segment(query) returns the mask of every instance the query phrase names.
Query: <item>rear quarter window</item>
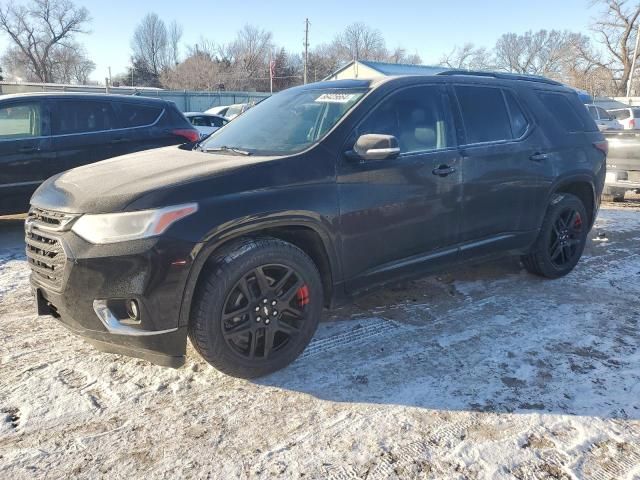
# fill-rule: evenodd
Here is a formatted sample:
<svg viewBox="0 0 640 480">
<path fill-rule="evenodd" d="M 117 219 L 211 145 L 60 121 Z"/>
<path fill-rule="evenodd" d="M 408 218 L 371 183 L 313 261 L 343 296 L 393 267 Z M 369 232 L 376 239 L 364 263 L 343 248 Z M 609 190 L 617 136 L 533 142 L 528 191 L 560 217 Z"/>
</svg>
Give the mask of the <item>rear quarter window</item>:
<svg viewBox="0 0 640 480">
<path fill-rule="evenodd" d="M 570 99 L 564 93 L 538 92 L 538 97 L 546 109 L 556 120 L 564 130 L 571 133 L 576 132 L 594 131 L 598 129 L 586 108 L 581 107 L 584 111 L 583 116 Z"/>
<path fill-rule="evenodd" d="M 126 128 L 147 126 L 155 123 L 158 119 L 163 110 L 162 107 L 158 106 L 129 103 L 120 103 L 118 106 L 118 125 L 122 128 Z"/>
<path fill-rule="evenodd" d="M 629 109 L 622 109 L 620 110 L 610 111 L 609 113 L 613 115 L 617 120 L 625 120 L 630 118 L 631 114 Z"/>
</svg>

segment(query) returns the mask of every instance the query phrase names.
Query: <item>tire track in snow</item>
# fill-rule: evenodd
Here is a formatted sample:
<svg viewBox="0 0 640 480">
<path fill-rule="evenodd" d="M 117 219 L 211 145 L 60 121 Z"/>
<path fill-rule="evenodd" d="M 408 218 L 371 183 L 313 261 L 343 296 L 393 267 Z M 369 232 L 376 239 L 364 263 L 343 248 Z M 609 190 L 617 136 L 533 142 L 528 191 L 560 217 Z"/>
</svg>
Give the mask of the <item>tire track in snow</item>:
<svg viewBox="0 0 640 480">
<path fill-rule="evenodd" d="M 394 321 L 381 319 L 363 319 L 356 324 L 351 330 L 324 338 L 313 339 L 309 345 L 300 356 L 299 360 L 317 356 L 346 346 L 350 346 L 363 343 L 374 337 L 387 334 L 402 329 L 409 328 Z"/>
</svg>

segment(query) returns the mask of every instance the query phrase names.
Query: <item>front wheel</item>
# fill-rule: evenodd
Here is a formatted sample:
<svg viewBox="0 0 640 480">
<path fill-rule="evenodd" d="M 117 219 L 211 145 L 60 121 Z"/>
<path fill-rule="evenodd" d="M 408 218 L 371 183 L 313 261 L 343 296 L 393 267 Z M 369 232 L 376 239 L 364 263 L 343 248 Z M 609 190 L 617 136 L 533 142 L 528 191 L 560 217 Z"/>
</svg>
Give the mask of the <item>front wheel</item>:
<svg viewBox="0 0 640 480">
<path fill-rule="evenodd" d="M 262 376 L 280 369 L 292 362 L 305 348 L 315 332 L 322 312 L 323 294 L 320 276 L 314 263 L 305 253 L 293 245 L 274 238 L 241 240 L 230 246 L 222 253 L 209 261 L 197 288 L 190 320 L 189 335 L 194 346 L 207 362 L 219 370 L 230 375 L 246 378 Z"/>
<path fill-rule="evenodd" d="M 558 278 L 567 274 L 575 267 L 579 260 L 586 244 L 589 223 L 585 207 L 579 198 L 571 194 L 561 193 L 554 196 L 548 208 L 538 237 L 529 254 L 522 256 L 521 260 L 528 271 L 534 274 L 548 278 Z"/>
</svg>

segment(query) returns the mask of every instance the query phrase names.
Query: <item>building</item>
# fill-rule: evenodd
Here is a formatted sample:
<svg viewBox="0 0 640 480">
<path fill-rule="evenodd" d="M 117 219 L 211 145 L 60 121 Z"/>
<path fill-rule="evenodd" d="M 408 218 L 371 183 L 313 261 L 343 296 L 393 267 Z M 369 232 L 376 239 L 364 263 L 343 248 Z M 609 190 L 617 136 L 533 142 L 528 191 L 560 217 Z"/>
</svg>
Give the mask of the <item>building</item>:
<svg viewBox="0 0 640 480">
<path fill-rule="evenodd" d="M 387 76 L 414 75 L 433 75 L 448 69 L 446 68 L 422 65 L 408 64 L 399 64 L 361 60 L 353 60 L 328 76 L 323 80 L 358 79 L 372 79 Z"/>
</svg>

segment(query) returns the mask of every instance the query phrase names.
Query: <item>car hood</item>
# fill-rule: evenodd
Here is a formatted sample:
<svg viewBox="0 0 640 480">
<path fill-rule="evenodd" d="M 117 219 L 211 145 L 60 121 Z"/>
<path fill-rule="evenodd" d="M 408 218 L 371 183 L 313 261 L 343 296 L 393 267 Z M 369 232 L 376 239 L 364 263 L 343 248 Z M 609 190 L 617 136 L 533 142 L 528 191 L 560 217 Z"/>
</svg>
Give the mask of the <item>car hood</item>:
<svg viewBox="0 0 640 480">
<path fill-rule="evenodd" d="M 219 176 L 235 170 L 259 163 L 272 160 L 277 157 L 224 155 L 185 150 L 175 146 L 126 155 L 91 164 L 70 170 L 50 178 L 41 185 L 32 196 L 31 204 L 39 208 L 70 213 L 104 213 L 121 211 L 138 198 L 157 190 L 202 180 L 211 177 Z"/>
</svg>

